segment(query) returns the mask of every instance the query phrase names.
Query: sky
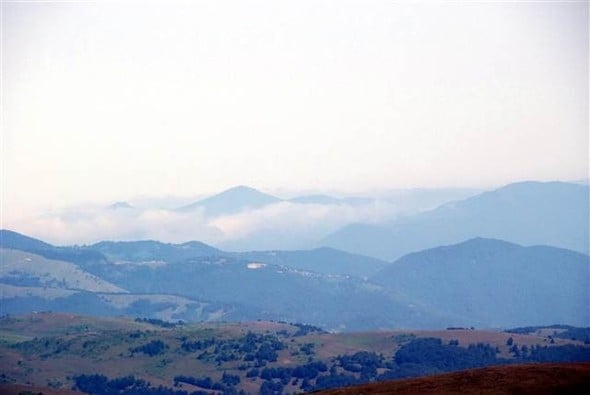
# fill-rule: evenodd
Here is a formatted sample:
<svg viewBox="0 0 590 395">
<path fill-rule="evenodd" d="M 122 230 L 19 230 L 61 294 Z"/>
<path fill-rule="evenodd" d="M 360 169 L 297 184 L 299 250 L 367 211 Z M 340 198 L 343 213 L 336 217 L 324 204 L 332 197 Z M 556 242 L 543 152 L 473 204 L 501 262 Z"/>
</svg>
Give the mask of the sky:
<svg viewBox="0 0 590 395">
<path fill-rule="evenodd" d="M 235 185 L 249 185 L 266 191 L 309 190 L 360 193 L 377 189 L 450 186 L 484 188 L 522 180 L 579 180 L 588 178 L 588 1 L 550 2 L 263 1 L 215 1 L 188 2 L 106 1 L 1 1 L 2 128 L 1 175 L 2 218 L 5 226 L 37 210 L 52 210 L 78 204 L 124 200 L 139 196 L 194 196 L 214 193 Z"/>
</svg>

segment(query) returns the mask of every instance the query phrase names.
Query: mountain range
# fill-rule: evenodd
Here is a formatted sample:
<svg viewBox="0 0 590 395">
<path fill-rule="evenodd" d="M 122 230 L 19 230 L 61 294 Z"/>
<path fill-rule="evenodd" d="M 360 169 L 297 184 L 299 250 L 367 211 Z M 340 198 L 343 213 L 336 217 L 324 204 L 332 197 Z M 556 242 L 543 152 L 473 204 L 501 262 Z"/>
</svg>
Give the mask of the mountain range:
<svg viewBox="0 0 590 395">
<path fill-rule="evenodd" d="M 588 254 L 590 237 L 589 228 L 590 209 L 589 188 L 585 185 L 557 182 L 524 182 L 510 185 L 461 200 L 447 203 L 435 209 L 402 218 L 386 224 L 351 224 L 326 237 L 320 244 L 334 248 L 391 261 L 408 253 L 447 244 L 457 243 L 475 237 L 496 238 L 526 245 L 542 244 L 571 249 Z"/>
<path fill-rule="evenodd" d="M 174 320 L 199 321 L 267 319 L 309 323 L 333 331 L 361 330 L 391 328 L 438 328 L 452 326 L 496 327 L 551 324 L 556 322 L 577 325 L 590 325 L 588 312 L 590 257 L 582 253 L 547 246 L 525 247 L 499 240 L 478 238 L 455 244 L 409 254 L 392 263 L 326 248 L 303 251 L 226 252 L 199 242 L 170 244 L 153 241 L 125 242 L 102 242 L 87 246 L 59 247 L 7 230 L 1 230 L 2 264 L 0 268 L 1 307 L 4 314 L 48 309 L 95 315 L 132 315 Z"/>
<path fill-rule="evenodd" d="M 301 195 L 290 198 L 281 198 L 244 185 L 233 187 L 213 195 L 176 208 L 176 212 L 189 212 L 199 210 L 203 210 L 206 215 L 214 217 L 224 215 L 229 215 L 255 209 L 259 209 L 280 202 L 287 202 L 295 204 L 334 205 L 340 205 L 359 206 L 375 204 L 376 202 L 387 203 L 397 206 L 403 211 L 412 211 L 435 207 L 445 202 L 474 195 L 478 191 L 473 189 L 455 188 L 395 190 L 384 193 L 379 197 L 351 196 L 339 197 L 323 194 L 315 194 Z M 115 202 L 110 208 L 132 207 L 128 202 Z"/>
</svg>

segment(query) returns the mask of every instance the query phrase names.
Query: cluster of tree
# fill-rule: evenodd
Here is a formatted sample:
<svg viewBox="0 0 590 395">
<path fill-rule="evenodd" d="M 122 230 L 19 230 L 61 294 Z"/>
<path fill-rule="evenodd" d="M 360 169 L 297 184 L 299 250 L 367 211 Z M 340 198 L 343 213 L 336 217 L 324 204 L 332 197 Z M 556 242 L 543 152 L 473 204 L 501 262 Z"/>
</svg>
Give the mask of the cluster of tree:
<svg viewBox="0 0 590 395">
<path fill-rule="evenodd" d="M 266 381 L 261 385 L 259 393 L 261 395 L 279 395 L 283 394 L 283 390 L 284 386 L 281 382 L 273 381 Z"/>
<path fill-rule="evenodd" d="M 45 359 L 53 357 L 61 353 L 68 351 L 73 344 L 73 340 L 65 340 L 59 337 L 45 337 L 39 338 L 35 337 L 34 339 L 14 344 L 12 347 L 16 349 L 31 355 L 38 355 L 41 359 Z"/>
<path fill-rule="evenodd" d="M 184 322 L 181 321 L 177 322 L 173 322 L 165 321 L 160 319 L 152 318 L 136 318 L 135 321 L 138 322 L 148 323 L 157 326 L 164 328 L 174 328 L 178 326 L 184 325 Z"/>
<path fill-rule="evenodd" d="M 590 361 L 590 348 L 586 347 L 569 344 L 570 345 L 554 346 L 531 346 L 527 356 L 524 358 L 528 361 L 535 362 L 586 362 Z"/>
<path fill-rule="evenodd" d="M 314 352 L 315 344 L 313 343 L 306 343 L 300 346 L 300 352 L 304 353 L 306 355 L 312 355 Z"/>
<path fill-rule="evenodd" d="M 219 392 L 223 395 L 233 395 L 244 394 L 244 391 L 236 391 L 235 386 L 239 384 L 241 380 L 239 376 L 230 374 L 224 372 L 222 377 L 221 382 L 216 382 L 210 377 L 199 378 L 190 376 L 179 375 L 174 377 L 174 386 L 179 386 L 179 383 L 185 383 L 205 389 Z M 205 393 L 210 394 L 210 391 Z"/>
<path fill-rule="evenodd" d="M 130 353 L 143 353 L 148 355 L 151 357 L 161 354 L 170 347 L 162 341 L 158 339 L 159 340 L 153 340 L 143 345 L 134 348 L 130 348 Z"/>
<path fill-rule="evenodd" d="M 239 375 L 234 375 L 224 372 L 222 378 L 222 383 L 223 383 L 230 386 L 234 386 L 239 384 L 241 380 Z"/>
<path fill-rule="evenodd" d="M 284 367 L 267 367 L 262 370 L 260 374 L 261 378 L 266 380 L 279 379 L 285 386 L 290 381 L 292 374 L 292 369 Z"/>
<path fill-rule="evenodd" d="M 246 373 L 246 377 L 250 378 L 259 377 L 264 380 L 269 381 L 275 380 L 279 382 L 283 385 L 287 385 L 293 378 L 297 383 L 299 379 L 309 381 L 317 378 L 322 373 L 326 372 L 328 369 L 327 365 L 321 361 L 313 361 L 306 364 L 298 366 L 294 368 L 286 367 L 267 367 L 261 370 L 257 368 L 253 368 Z"/>
<path fill-rule="evenodd" d="M 554 333 L 554 336 L 559 338 L 575 340 L 582 341 L 586 344 L 590 344 L 590 328 L 582 328 L 570 327 L 564 331 L 556 333 Z"/>
<path fill-rule="evenodd" d="M 590 344 L 590 327 L 576 327 L 568 325 L 558 325 L 542 326 L 533 326 L 516 328 L 507 330 L 506 333 L 524 334 L 528 334 L 536 332 L 543 329 L 552 329 L 553 333 L 552 337 L 559 338 L 582 341 L 586 344 Z"/>
<path fill-rule="evenodd" d="M 534 362 L 590 361 L 590 347 L 572 345 L 558 346 L 536 346 L 518 345 L 511 337 L 507 343 L 515 358 L 508 359 L 498 358 L 498 348 L 485 344 L 473 344 L 466 347 L 459 346 L 459 340 L 450 340 L 447 344 L 436 338 L 420 338 L 410 337 L 397 351 L 392 359 L 386 358 L 381 354 L 363 351 L 348 355 L 340 355 L 334 358 L 331 365 L 309 358 L 307 363 L 293 367 L 286 367 L 266 364 L 277 360 L 277 352 L 286 346 L 274 336 L 249 333 L 237 340 L 210 339 L 194 341 L 183 340 L 185 352 L 206 348 L 204 354 L 217 358 L 226 355 L 233 355 L 246 362 L 238 366 L 248 379 L 261 380 L 260 394 L 281 394 L 289 384 L 306 392 L 382 380 L 412 377 L 500 364 Z M 182 395 L 186 393 L 149 391 L 173 391 L 168 388 L 152 388 L 147 384 L 129 377 L 110 381 L 103 376 L 82 376 L 81 385 L 76 384 L 77 388 L 101 395 L 133 395 L 137 393 Z M 226 395 L 237 394 L 243 375 L 225 371 L 219 382 L 207 377 L 175 376 L 175 388 L 184 383 L 195 386 L 202 390 Z M 168 346 L 161 341 L 155 340 L 130 351 L 156 355 L 163 352 Z M 309 351 L 313 351 L 313 343 L 308 343 Z"/>
<path fill-rule="evenodd" d="M 293 369 L 292 374 L 293 377 L 301 379 L 308 379 L 306 380 L 315 379 L 320 373 L 328 371 L 327 365 L 323 362 L 319 361 L 313 361 L 304 365 L 300 365 Z"/>
<path fill-rule="evenodd" d="M 154 387 L 148 382 L 138 379 L 133 376 L 129 376 L 117 378 L 110 380 L 105 376 L 96 374 L 92 375 L 83 375 L 74 376 L 74 389 L 86 393 L 96 395 L 210 395 L 210 392 L 200 391 L 189 392 L 182 390 L 176 390 L 162 386 Z"/>
<path fill-rule="evenodd" d="M 294 323 L 293 326 L 297 327 L 297 330 L 293 336 L 304 336 L 308 334 L 316 332 L 321 334 L 324 333 L 328 333 L 319 327 L 311 325 Z"/>
<path fill-rule="evenodd" d="M 418 338 L 402 346 L 396 353 L 394 358 L 397 365 L 408 364 L 417 364 L 434 368 L 440 371 L 447 371 L 467 369 L 495 364 L 500 362 L 496 355 L 500 350 L 487 344 L 479 343 L 475 345 L 471 344 L 466 348 L 457 346 L 459 342 L 447 345 L 442 343 L 441 339 L 435 338 Z"/>
<path fill-rule="evenodd" d="M 188 341 L 185 339 L 182 341 L 181 346 L 182 349 L 187 352 L 193 352 L 205 349 L 214 345 L 216 341 L 215 338 L 209 338 L 211 339 L 207 339 L 195 341 Z"/>
<path fill-rule="evenodd" d="M 315 385 L 311 385 L 305 382 L 301 384 L 301 388 L 306 391 L 318 391 L 333 388 L 337 388 L 349 386 L 366 382 L 367 380 L 364 379 L 362 380 L 353 375 L 347 374 L 338 374 L 332 369 L 329 375 L 323 375 L 318 377 L 315 382 Z"/>
<path fill-rule="evenodd" d="M 344 370 L 360 374 L 362 378 L 374 378 L 377 374 L 377 368 L 386 368 L 385 359 L 383 355 L 372 352 L 361 351 L 351 355 L 340 355 L 335 359 Z M 391 367 L 390 363 L 387 367 Z"/>
<path fill-rule="evenodd" d="M 191 341 L 186 338 L 182 339 L 181 347 L 185 352 L 191 352 L 205 350 L 196 357 L 201 360 L 213 360 L 219 365 L 225 362 L 242 360 L 246 362 L 255 362 L 256 367 L 263 367 L 269 362 L 275 362 L 278 357 L 277 351 L 284 349 L 285 345 L 274 335 L 265 334 L 265 335 L 249 332 L 239 339 L 229 340 L 225 340 L 212 338 L 203 340 Z"/>
</svg>

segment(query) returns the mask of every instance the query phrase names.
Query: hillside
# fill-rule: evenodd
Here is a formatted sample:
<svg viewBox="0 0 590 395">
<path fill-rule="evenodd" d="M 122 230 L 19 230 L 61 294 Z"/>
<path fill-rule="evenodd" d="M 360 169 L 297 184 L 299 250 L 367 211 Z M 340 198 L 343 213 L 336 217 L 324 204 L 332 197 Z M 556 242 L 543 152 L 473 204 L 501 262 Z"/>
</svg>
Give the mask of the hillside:
<svg viewBox="0 0 590 395">
<path fill-rule="evenodd" d="M 63 255 L 78 251 L 100 254 L 105 260 L 85 262 L 79 265 L 63 262 L 50 265 L 35 265 L 49 260 L 31 253 L 23 259 L 11 259 L 0 279 L 0 286 L 4 293 L 1 313 L 20 313 L 49 310 L 98 315 L 141 314 L 146 316 L 176 320 L 246 320 L 267 319 L 306 322 L 333 330 L 355 330 L 397 326 L 414 327 L 435 327 L 448 320 L 435 313 L 430 313 L 420 307 L 412 307 L 410 302 L 402 297 L 383 292 L 382 288 L 358 278 L 349 276 L 351 272 L 367 275 L 376 272 L 376 260 L 327 249 L 298 252 L 276 252 L 272 255 L 253 257 L 244 254 L 226 253 L 200 243 L 193 242 L 177 245 L 149 241 L 137 242 L 103 242 L 85 248 L 51 247 L 50 252 L 56 249 Z M 112 285 L 110 288 L 99 288 L 86 282 L 86 278 Z M 318 266 L 324 273 L 296 268 Z M 125 297 L 104 294 L 127 292 L 132 296 Z M 8 249 L 14 257 L 27 253 Z M 282 260 L 281 265 L 264 262 Z"/>
<path fill-rule="evenodd" d="M 458 244 L 431 249 L 404 256 L 372 277 L 372 281 L 404 295 L 409 299 L 443 313 L 455 315 L 454 325 L 472 325 L 488 327 L 500 327 L 520 325 L 547 324 L 558 322 L 576 325 L 590 325 L 590 314 L 588 303 L 590 296 L 589 274 L 590 270 L 590 257 L 576 252 L 545 246 L 525 247 L 499 240 L 477 238 Z"/>
<path fill-rule="evenodd" d="M 541 394 L 575 394 L 588 393 L 590 389 L 590 362 L 579 364 L 552 364 L 508 366 L 484 368 L 414 379 L 383 382 L 317 392 L 322 395 L 345 395 L 368 394 L 379 395 L 402 394 L 412 395 L 449 394 L 474 394 L 503 395 L 519 393 Z"/>
<path fill-rule="evenodd" d="M 246 260 L 257 261 L 264 263 L 285 266 L 297 269 L 311 271 L 326 274 L 351 275 L 358 277 L 364 277 L 372 275 L 387 265 L 388 263 L 371 257 L 348 253 L 338 250 L 324 247 L 311 250 L 287 251 L 256 251 L 237 253 L 236 256 Z"/>
<path fill-rule="evenodd" d="M 551 335 L 562 329 L 524 334 L 471 330 L 415 331 L 391 331 L 333 334 L 308 325 L 258 321 L 231 324 L 225 323 L 175 324 L 157 320 L 114 318 L 97 318 L 54 313 L 39 313 L 0 318 L 0 375 L 3 383 L 12 385 L 28 383 L 33 386 L 60 389 L 76 388 L 81 391 L 102 394 L 117 387 L 123 391 L 140 388 L 143 395 L 156 394 L 159 387 L 168 389 L 168 395 L 181 395 L 181 391 L 199 391 L 203 394 L 244 392 L 248 394 L 285 393 L 304 392 L 396 378 L 405 378 L 494 365 L 507 365 L 546 361 L 573 362 L 590 361 L 590 347 L 578 341 Z M 515 355 L 509 342 L 526 352 Z"/>
<path fill-rule="evenodd" d="M 3 263 L 0 266 L 0 283 L 10 284 L 20 286 L 30 286 L 56 288 L 60 288 L 68 290 L 82 290 L 90 292 L 117 293 L 127 292 L 126 290 L 89 273 L 82 270 L 72 263 L 55 260 L 47 259 L 38 255 L 27 253 L 22 251 L 0 248 L 0 261 Z"/>
<path fill-rule="evenodd" d="M 137 294 L 175 294 L 195 300 L 205 300 L 228 304 L 238 304 L 251 307 L 250 311 L 245 309 L 243 316 L 246 320 L 269 319 L 310 323 L 331 330 L 356 330 L 393 327 L 440 327 L 442 322 L 449 321 L 435 312 L 429 312 L 419 306 L 412 307 L 410 301 L 401 296 L 383 292 L 383 288 L 358 278 L 345 275 L 325 274 L 244 259 L 238 255 L 207 258 L 194 258 L 183 262 L 161 265 L 114 264 L 110 263 L 96 265 L 88 268 L 92 273 Z"/>
<path fill-rule="evenodd" d="M 588 256 L 568 250 L 549 247 L 524 247 L 503 241 L 478 238 L 463 243 L 410 254 L 390 265 L 375 259 L 326 248 L 303 251 L 261 251 L 242 253 L 228 253 L 198 242 L 170 244 L 153 241 L 123 242 L 102 242 L 86 247 L 47 247 L 38 254 L 72 257 L 101 256 L 101 260 L 80 260 L 79 264 L 47 258 L 33 253 L 6 249 L 2 258 L 6 263 L 0 273 L 0 286 L 3 292 L 2 313 L 11 313 L 50 310 L 99 315 L 131 314 L 173 320 L 252 320 L 261 319 L 308 323 L 333 331 L 370 330 L 392 328 L 442 328 L 450 326 L 507 327 L 560 323 L 587 326 L 590 320 L 587 306 L 590 268 Z"/>
<path fill-rule="evenodd" d="M 327 237 L 322 243 L 326 246 L 387 260 L 394 260 L 408 253 L 438 246 L 455 243 L 475 237 L 497 238 L 525 245 L 547 245 L 565 248 L 585 253 L 589 252 L 590 231 L 588 226 L 589 210 L 589 189 L 587 185 L 582 185 L 558 182 L 524 182 L 509 185 L 462 200 L 445 204 L 433 210 L 400 219 L 392 223 L 384 225 L 358 224 L 349 225 Z"/>
<path fill-rule="evenodd" d="M 104 241 L 88 246 L 89 249 L 98 251 L 105 255 L 110 261 L 117 262 L 153 262 L 170 263 L 187 260 L 191 258 L 224 255 L 223 252 L 204 243 L 195 241 L 178 244 L 163 243 L 151 240 L 145 240 L 143 241 Z"/>
<path fill-rule="evenodd" d="M 0 248 L 10 249 L 23 251 L 35 254 L 49 259 L 70 262 L 80 266 L 88 263 L 98 263 L 106 261 L 108 259 L 98 251 L 78 246 L 58 247 L 34 238 L 6 229 L 0 229 Z"/>
</svg>

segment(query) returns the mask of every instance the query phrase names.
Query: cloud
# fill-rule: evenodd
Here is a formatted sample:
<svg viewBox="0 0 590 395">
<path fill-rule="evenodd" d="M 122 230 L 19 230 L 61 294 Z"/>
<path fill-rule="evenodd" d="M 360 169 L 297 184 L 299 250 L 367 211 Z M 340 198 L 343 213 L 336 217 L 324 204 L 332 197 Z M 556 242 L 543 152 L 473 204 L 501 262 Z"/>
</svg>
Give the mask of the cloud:
<svg viewBox="0 0 590 395">
<path fill-rule="evenodd" d="M 356 206 L 341 204 L 301 204 L 284 201 L 261 208 L 230 215 L 223 215 L 211 218 L 202 210 L 187 212 L 179 212 L 170 210 L 138 207 L 118 209 L 95 205 L 81 206 L 44 213 L 10 218 L 3 226 L 58 245 L 77 244 L 89 244 L 102 240 L 130 240 L 153 239 L 168 242 L 182 242 L 192 240 L 198 240 L 215 245 L 230 246 L 239 246 L 243 249 L 260 248 L 288 248 L 308 246 L 340 227 L 353 222 L 375 222 L 394 217 L 396 210 L 391 204 L 375 202 L 371 204 Z"/>
<path fill-rule="evenodd" d="M 24 215 L 18 210 L 11 210 L 9 215 L 3 216 L 2 226 L 58 245 L 75 244 L 88 244 L 102 240 L 133 240 L 152 239 L 174 243 L 197 240 L 222 248 L 238 250 L 257 249 L 280 249 L 311 248 L 327 235 L 350 223 L 381 223 L 395 220 L 401 216 L 433 208 L 446 202 L 463 198 L 475 194 L 475 190 L 449 189 L 415 190 L 393 191 L 378 198 L 368 199 L 362 203 L 307 204 L 285 201 L 238 213 L 213 216 L 201 208 L 186 212 L 163 208 L 163 203 L 167 203 L 168 207 L 176 207 L 177 198 L 156 199 L 143 197 L 132 201 L 128 207 L 112 209 L 112 205 L 90 204 Z"/>
<path fill-rule="evenodd" d="M 258 209 L 231 215 L 218 216 L 209 223 L 224 233 L 224 246 L 240 249 L 270 249 L 299 248 L 312 245 L 325 236 L 341 227 L 351 223 L 362 222 L 369 223 L 380 222 L 394 218 L 398 213 L 396 207 L 386 202 L 375 201 L 369 204 L 357 206 L 342 204 L 300 204 L 289 202 L 281 202 Z"/>
<path fill-rule="evenodd" d="M 114 210 L 102 207 L 90 206 L 63 210 L 55 212 L 13 219 L 5 223 L 5 227 L 57 244 L 87 244 L 102 240 L 129 240 L 152 239 L 169 242 L 181 242 L 191 240 L 200 240 L 213 243 L 222 239 L 223 235 L 220 231 L 209 225 L 202 212 L 178 213 L 162 209 L 124 209 Z"/>
</svg>

